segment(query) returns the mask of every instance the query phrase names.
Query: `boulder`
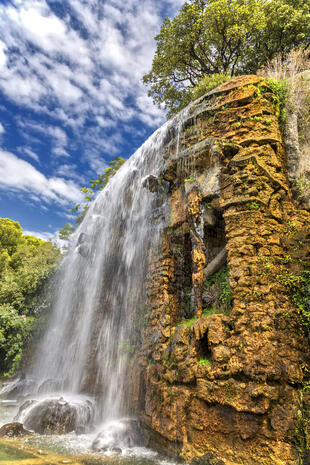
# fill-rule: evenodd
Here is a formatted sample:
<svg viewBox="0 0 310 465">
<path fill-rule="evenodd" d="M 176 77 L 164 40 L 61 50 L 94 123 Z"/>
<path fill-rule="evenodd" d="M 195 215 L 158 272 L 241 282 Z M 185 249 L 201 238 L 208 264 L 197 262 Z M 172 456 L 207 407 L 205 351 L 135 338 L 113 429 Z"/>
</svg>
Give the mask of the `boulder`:
<svg viewBox="0 0 310 465">
<path fill-rule="evenodd" d="M 48 379 L 43 382 L 40 385 L 37 392 L 38 392 L 38 394 L 50 393 L 54 393 L 60 390 L 61 388 L 61 382 L 57 380 L 52 379 Z"/>
<path fill-rule="evenodd" d="M 150 175 L 143 179 L 142 183 L 143 187 L 148 189 L 149 191 L 153 193 L 158 191 L 159 187 L 159 181 L 157 177 L 153 175 Z"/>
<path fill-rule="evenodd" d="M 74 431 L 78 431 L 89 426 L 92 422 L 94 417 L 94 404 L 88 399 L 66 400 L 62 397 L 58 398 L 49 398 L 38 400 L 28 400 L 20 407 L 17 418 L 21 420 L 27 428 L 29 428 L 40 434 L 64 434 Z"/>
<path fill-rule="evenodd" d="M 15 399 L 20 397 L 24 397 L 28 395 L 35 390 L 36 385 L 35 381 L 22 375 L 22 376 L 14 380 L 3 384 L 0 391 L 0 397 L 7 399 Z"/>
<path fill-rule="evenodd" d="M 14 423 L 10 423 L 3 425 L 0 429 L 0 437 L 16 437 L 32 435 L 33 433 L 34 432 L 25 429 L 22 423 L 16 422 L 12 422 Z"/>
<path fill-rule="evenodd" d="M 101 431 L 97 436 L 92 445 L 93 452 L 103 452 L 107 451 L 114 452 L 121 452 L 121 449 L 131 447 L 142 445 L 143 439 L 141 435 L 139 424 L 136 419 L 127 418 L 120 420 L 113 420 L 104 424 Z"/>
</svg>

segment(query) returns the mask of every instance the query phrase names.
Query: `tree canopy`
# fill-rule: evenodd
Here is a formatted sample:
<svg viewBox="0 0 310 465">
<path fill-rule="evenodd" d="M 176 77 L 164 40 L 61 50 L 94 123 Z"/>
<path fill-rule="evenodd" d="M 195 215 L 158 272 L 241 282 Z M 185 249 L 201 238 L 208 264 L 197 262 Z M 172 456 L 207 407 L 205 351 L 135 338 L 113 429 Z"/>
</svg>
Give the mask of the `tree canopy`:
<svg viewBox="0 0 310 465">
<path fill-rule="evenodd" d="M 24 235 L 19 223 L 7 218 L 0 218 L 0 374 L 11 373 L 16 369 L 20 360 L 23 348 L 36 324 L 36 307 L 39 302 L 39 295 L 46 280 L 57 265 L 60 254 L 59 249 L 51 243 L 28 235 Z"/>
<path fill-rule="evenodd" d="M 206 76 L 219 75 L 230 76 L 247 73 L 254 73 L 269 60 L 279 53 L 286 55 L 291 48 L 302 47 L 307 48 L 310 44 L 310 0 L 190 0 L 183 5 L 174 19 L 166 18 L 156 39 L 157 45 L 151 71 L 143 77 L 143 81 L 149 88 L 149 95 L 153 97 L 154 103 L 162 105 L 170 111 L 170 115 L 187 105 L 193 99 L 193 90 Z"/>
</svg>

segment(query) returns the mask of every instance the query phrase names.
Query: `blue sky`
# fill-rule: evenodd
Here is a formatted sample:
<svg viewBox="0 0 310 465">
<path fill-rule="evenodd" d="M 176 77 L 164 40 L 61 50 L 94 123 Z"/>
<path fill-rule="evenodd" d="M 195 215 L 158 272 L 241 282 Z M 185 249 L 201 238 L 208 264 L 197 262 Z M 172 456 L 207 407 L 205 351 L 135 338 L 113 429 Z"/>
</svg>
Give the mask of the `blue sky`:
<svg viewBox="0 0 310 465">
<path fill-rule="evenodd" d="M 73 221 L 67 210 L 81 200 L 80 188 L 102 171 L 113 157 L 120 156 L 128 158 L 165 119 L 165 113 L 153 105 L 140 79 L 150 69 L 155 48 L 154 38 L 165 16 L 174 16 L 184 0 L 0 0 L 0 216 L 19 221 L 25 232 L 49 239 L 67 222 Z"/>
</svg>

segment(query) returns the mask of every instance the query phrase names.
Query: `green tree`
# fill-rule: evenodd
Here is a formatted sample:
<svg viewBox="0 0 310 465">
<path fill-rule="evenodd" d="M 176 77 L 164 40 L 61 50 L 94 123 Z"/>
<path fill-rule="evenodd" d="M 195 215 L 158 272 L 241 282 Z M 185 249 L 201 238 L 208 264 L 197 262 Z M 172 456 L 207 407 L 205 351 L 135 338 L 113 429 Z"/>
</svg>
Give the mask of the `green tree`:
<svg viewBox="0 0 310 465">
<path fill-rule="evenodd" d="M 68 223 L 67 222 L 59 232 L 59 238 L 64 241 L 69 240 L 70 235 L 71 235 L 75 228 L 74 227 L 74 226 Z"/>
<path fill-rule="evenodd" d="M 90 181 L 90 187 L 82 187 L 81 191 L 84 195 L 84 200 L 85 200 L 83 204 L 77 204 L 69 210 L 69 213 L 78 213 L 75 221 L 77 225 L 81 223 L 86 214 L 91 203 L 98 191 L 101 191 L 107 184 L 117 171 L 124 163 L 126 160 L 121 157 L 115 157 L 109 162 L 109 166 L 104 170 L 102 174 L 98 175 L 98 178 Z M 75 228 L 73 225 L 67 223 L 59 232 L 59 237 L 63 240 L 69 240 L 71 234 Z"/>
<path fill-rule="evenodd" d="M 310 47 L 310 0 L 270 0 L 264 2 L 264 10 L 266 25 L 255 38 L 255 48 L 249 57 L 245 67 L 245 72 L 255 72 L 269 61 L 279 54 L 284 61 L 290 51 L 294 49 L 302 48 L 306 50 Z"/>
<path fill-rule="evenodd" d="M 21 357 L 24 346 L 30 337 L 38 319 L 37 306 L 40 302 L 40 293 L 47 279 L 57 266 L 60 255 L 59 249 L 51 243 L 32 236 L 22 235 L 22 229 L 18 223 L 6 218 L 0 218 L 0 374 L 12 374 L 17 367 Z"/>
<path fill-rule="evenodd" d="M 194 98 L 193 90 L 206 76 L 217 75 L 230 76 L 257 71 L 262 65 L 280 51 L 285 53 L 293 47 L 301 46 L 308 47 L 310 39 L 310 19 L 309 0 L 191 0 L 183 5 L 174 19 L 166 18 L 156 39 L 157 45 L 151 71 L 143 77 L 143 81 L 149 88 L 149 95 L 153 97 L 154 103 L 169 109 L 169 116 L 184 107 Z"/>
</svg>

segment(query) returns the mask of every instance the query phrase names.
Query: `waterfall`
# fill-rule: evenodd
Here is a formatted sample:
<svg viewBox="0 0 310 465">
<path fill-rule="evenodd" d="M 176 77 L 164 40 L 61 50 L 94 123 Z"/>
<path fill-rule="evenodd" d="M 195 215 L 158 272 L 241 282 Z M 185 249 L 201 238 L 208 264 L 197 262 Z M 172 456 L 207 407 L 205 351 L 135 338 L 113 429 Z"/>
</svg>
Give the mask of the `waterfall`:
<svg viewBox="0 0 310 465">
<path fill-rule="evenodd" d="M 59 272 L 51 319 L 34 358 L 30 376 L 36 380 L 37 392 L 43 393 L 95 394 L 97 424 L 119 418 L 127 414 L 125 385 L 126 371 L 132 349 L 135 344 L 135 328 L 145 313 L 145 294 L 144 283 L 146 279 L 148 254 L 157 250 L 162 230 L 166 222 L 165 186 L 160 186 L 156 191 L 146 188 L 145 178 L 150 175 L 157 176 L 165 165 L 164 149 L 170 139 L 177 137 L 181 127 L 182 113 L 156 131 L 117 172 L 91 205 L 83 221 L 73 236 L 72 243 Z"/>
</svg>

